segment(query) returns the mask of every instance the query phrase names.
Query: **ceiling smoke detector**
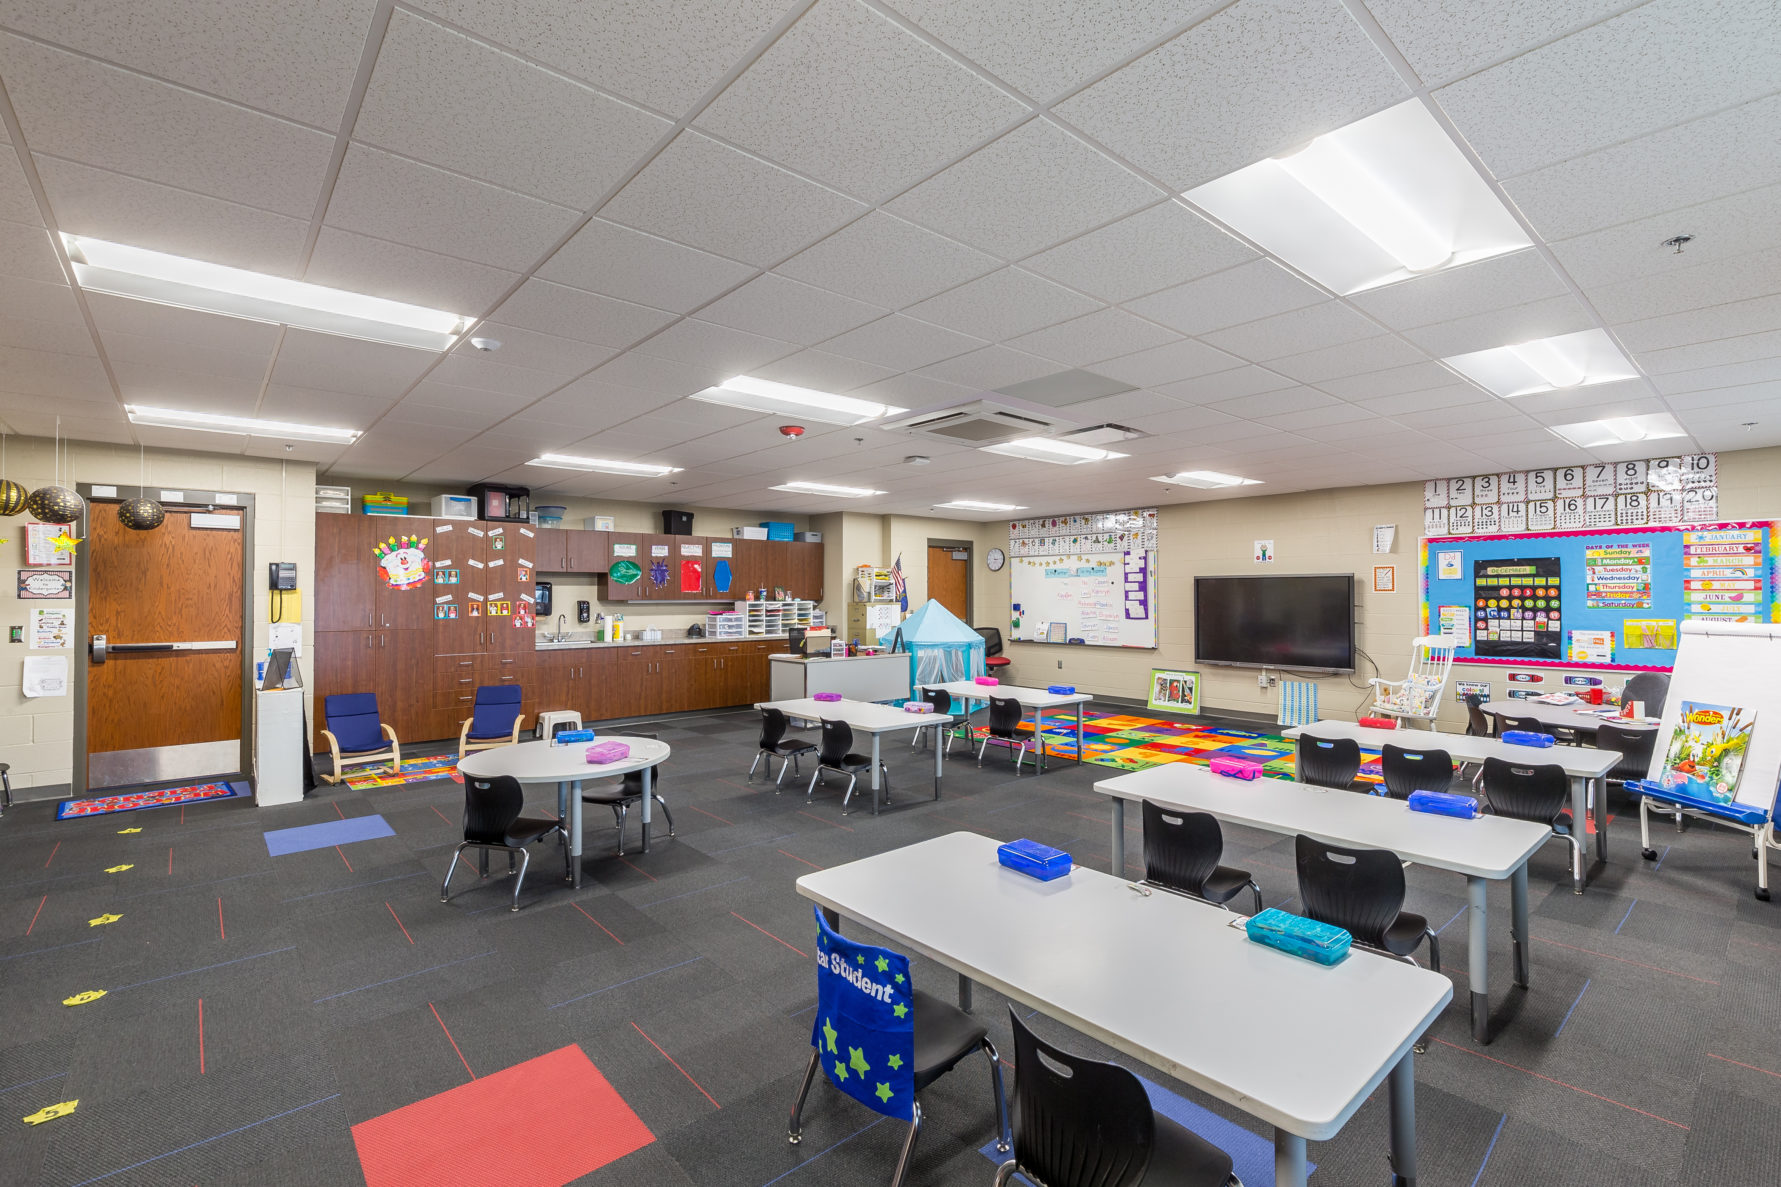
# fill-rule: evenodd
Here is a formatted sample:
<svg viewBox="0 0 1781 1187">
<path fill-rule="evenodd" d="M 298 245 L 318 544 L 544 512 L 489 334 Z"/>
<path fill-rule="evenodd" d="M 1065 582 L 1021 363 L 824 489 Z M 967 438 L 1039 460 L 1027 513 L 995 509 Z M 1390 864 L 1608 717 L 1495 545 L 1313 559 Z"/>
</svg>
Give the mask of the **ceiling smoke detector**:
<svg viewBox="0 0 1781 1187">
<path fill-rule="evenodd" d="M 779 429 L 780 434 L 788 439 L 795 440 L 801 437 L 805 432 L 805 428 L 800 425 L 781 425 Z"/>
<path fill-rule="evenodd" d="M 479 352 L 492 352 L 497 351 L 504 345 L 500 340 L 486 337 L 474 337 L 470 339 L 470 344 Z"/>
<path fill-rule="evenodd" d="M 903 459 L 904 463 L 913 466 L 925 466 L 931 463 L 931 458 L 925 455 L 908 455 Z"/>
</svg>

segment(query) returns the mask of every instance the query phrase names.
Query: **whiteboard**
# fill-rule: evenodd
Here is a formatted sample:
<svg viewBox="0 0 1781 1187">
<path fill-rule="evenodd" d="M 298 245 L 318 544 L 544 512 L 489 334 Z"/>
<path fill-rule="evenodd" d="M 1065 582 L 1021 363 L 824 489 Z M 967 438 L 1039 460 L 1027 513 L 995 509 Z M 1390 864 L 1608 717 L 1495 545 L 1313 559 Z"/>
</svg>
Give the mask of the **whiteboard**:
<svg viewBox="0 0 1781 1187">
<path fill-rule="evenodd" d="M 1069 555 L 1011 558 L 1011 638 L 1032 642 L 1063 641 L 1094 646 L 1157 648 L 1155 549 L 1142 549 L 1115 554 Z"/>
<path fill-rule="evenodd" d="M 1737 804 L 1768 810 L 1774 804 L 1781 775 L 1781 655 L 1781 625 L 1688 621 L 1681 624 L 1680 641 L 1648 776 L 1655 779 L 1663 769 L 1665 749 L 1679 721 L 1683 701 L 1740 707 L 1756 716 L 1750 746 L 1735 795 Z"/>
</svg>

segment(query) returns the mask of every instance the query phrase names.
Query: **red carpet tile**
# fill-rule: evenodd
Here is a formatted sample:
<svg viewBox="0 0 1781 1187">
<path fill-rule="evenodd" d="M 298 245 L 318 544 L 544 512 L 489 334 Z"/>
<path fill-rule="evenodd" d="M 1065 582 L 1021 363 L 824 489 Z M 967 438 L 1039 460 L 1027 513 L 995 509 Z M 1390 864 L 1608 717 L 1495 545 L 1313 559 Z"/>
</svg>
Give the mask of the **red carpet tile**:
<svg viewBox="0 0 1781 1187">
<path fill-rule="evenodd" d="M 654 1141 L 652 1134 L 577 1045 L 573 1044 L 353 1126 L 354 1139 L 368 1187 L 485 1187 L 493 1180 L 505 1187 L 561 1187 Z M 498 1135 L 498 1154 L 490 1151 L 491 1135 Z"/>
</svg>

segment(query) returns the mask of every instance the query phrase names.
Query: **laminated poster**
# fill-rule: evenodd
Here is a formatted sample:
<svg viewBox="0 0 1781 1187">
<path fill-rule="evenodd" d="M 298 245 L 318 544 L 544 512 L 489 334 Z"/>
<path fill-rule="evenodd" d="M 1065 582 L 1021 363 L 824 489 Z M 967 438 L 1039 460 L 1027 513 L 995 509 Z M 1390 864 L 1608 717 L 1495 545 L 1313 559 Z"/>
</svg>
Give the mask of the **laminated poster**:
<svg viewBox="0 0 1781 1187">
<path fill-rule="evenodd" d="M 1493 687 L 1490 682 L 1478 681 L 1456 681 L 1455 700 L 1463 704 L 1471 696 L 1476 695 L 1482 697 L 1487 704 L 1493 696 Z"/>
<path fill-rule="evenodd" d="M 22 692 L 25 697 L 57 697 L 67 695 L 69 666 L 67 656 L 33 656 L 24 658 L 23 669 Z"/>
<path fill-rule="evenodd" d="M 73 615 L 70 609 L 33 608 L 30 612 L 29 627 L 29 648 L 33 650 L 58 650 L 69 649 L 72 645 Z"/>
<path fill-rule="evenodd" d="M 680 568 L 680 587 L 682 593 L 697 593 L 701 591 L 703 586 L 703 564 L 702 560 L 688 558 L 681 561 Z"/>
<path fill-rule="evenodd" d="M 1583 663 L 1613 663 L 1615 632 L 1598 630 L 1572 630 L 1570 634 L 1570 643 L 1567 654 L 1572 661 Z"/>
</svg>

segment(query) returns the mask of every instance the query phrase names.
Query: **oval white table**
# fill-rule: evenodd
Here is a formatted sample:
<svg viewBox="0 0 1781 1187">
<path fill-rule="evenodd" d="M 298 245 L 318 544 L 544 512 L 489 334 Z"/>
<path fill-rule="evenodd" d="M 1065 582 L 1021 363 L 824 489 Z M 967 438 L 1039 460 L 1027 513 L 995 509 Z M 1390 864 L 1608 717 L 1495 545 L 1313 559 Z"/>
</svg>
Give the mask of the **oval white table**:
<svg viewBox="0 0 1781 1187">
<path fill-rule="evenodd" d="M 601 735 L 599 742 L 619 742 L 630 746 L 630 755 L 623 761 L 604 764 L 589 764 L 585 756 L 590 743 L 555 745 L 548 741 L 527 742 L 471 753 L 458 764 L 459 771 L 468 777 L 512 776 L 522 784 L 554 783 L 558 790 L 559 814 L 570 817 L 570 845 L 573 887 L 581 886 L 582 827 L 583 809 L 580 786 L 584 780 L 614 777 L 642 771 L 641 834 L 644 853 L 649 847 L 652 767 L 670 758 L 671 746 L 659 740 L 639 737 Z"/>
</svg>

